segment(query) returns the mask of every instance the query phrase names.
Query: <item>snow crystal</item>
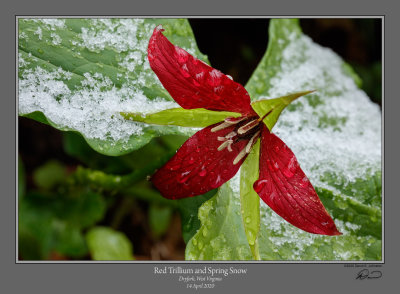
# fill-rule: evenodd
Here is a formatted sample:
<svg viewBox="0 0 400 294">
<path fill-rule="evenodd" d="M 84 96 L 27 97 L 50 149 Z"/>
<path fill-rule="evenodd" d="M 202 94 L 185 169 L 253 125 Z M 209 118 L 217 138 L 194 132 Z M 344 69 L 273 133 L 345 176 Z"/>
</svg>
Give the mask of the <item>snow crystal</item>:
<svg viewBox="0 0 400 294">
<path fill-rule="evenodd" d="M 29 65 L 29 61 L 28 61 L 23 58 L 21 53 L 18 53 L 18 67 L 24 67 L 28 65 Z"/>
<path fill-rule="evenodd" d="M 67 79 L 71 77 L 71 73 L 66 72 L 60 68 L 56 71 L 50 72 L 38 67 L 34 70 L 27 70 L 23 73 L 23 77 L 19 82 L 19 114 L 25 114 L 40 110 L 48 119 L 62 128 L 77 130 L 88 138 L 109 139 L 126 142 L 131 135 L 142 135 L 144 124 L 130 121 L 123 118 L 119 112 L 133 112 L 148 113 L 176 107 L 178 106 L 173 102 L 157 99 L 149 101 L 141 91 L 133 89 L 128 85 L 124 85 L 120 88 L 115 88 L 110 79 L 98 73 L 92 75 L 87 72 L 79 90 L 72 92 L 61 79 Z"/>
<path fill-rule="evenodd" d="M 34 22 L 38 22 L 45 25 L 48 29 L 52 30 L 61 29 L 65 28 L 65 19 L 53 18 L 46 19 L 38 18 L 29 19 L 29 20 Z"/>
<path fill-rule="evenodd" d="M 52 44 L 54 45 L 58 45 L 61 44 L 61 40 L 60 36 L 54 33 L 51 33 L 52 40 Z M 40 37 L 39 38 L 40 40 Z"/>
<path fill-rule="evenodd" d="M 141 35 L 138 36 L 138 26 L 141 25 L 147 29 L 147 34 L 150 38 L 152 27 L 148 25 L 146 26 L 143 19 L 121 19 L 117 21 L 112 19 L 91 19 L 91 26 L 87 28 L 82 28 L 82 32 L 81 36 L 83 43 L 82 45 L 90 50 L 95 51 L 103 50 L 106 47 L 111 48 L 118 52 L 121 52 L 131 50 L 135 50 L 143 52 L 146 52 L 147 48 L 147 42 L 139 42 L 137 37 L 141 37 Z"/>
<path fill-rule="evenodd" d="M 230 185 L 231 188 L 235 196 L 236 195 L 240 195 L 240 173 L 241 169 L 239 169 L 235 176 L 229 181 Z"/>
<path fill-rule="evenodd" d="M 37 35 L 39 40 L 42 40 L 42 31 L 41 27 L 38 27 L 36 31 L 35 30 L 34 34 Z"/>
</svg>

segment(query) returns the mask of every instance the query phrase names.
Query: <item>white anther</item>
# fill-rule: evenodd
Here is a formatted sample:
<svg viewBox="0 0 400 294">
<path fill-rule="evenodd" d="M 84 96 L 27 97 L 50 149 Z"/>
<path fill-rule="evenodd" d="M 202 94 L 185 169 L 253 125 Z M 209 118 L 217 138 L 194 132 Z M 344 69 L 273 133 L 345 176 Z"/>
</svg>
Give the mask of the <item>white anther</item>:
<svg viewBox="0 0 400 294">
<path fill-rule="evenodd" d="M 230 118 L 226 118 L 224 122 L 211 129 L 211 132 L 215 132 L 226 128 L 236 124 L 247 118 L 245 117 L 237 119 L 236 118 L 228 117 Z"/>
<path fill-rule="evenodd" d="M 211 132 L 215 132 L 226 128 L 231 126 L 232 124 L 230 123 L 224 122 L 211 129 Z"/>
<path fill-rule="evenodd" d="M 229 117 L 224 120 L 226 123 L 230 123 L 232 125 L 236 124 L 246 119 L 246 117 L 242 117 L 238 118 Z"/>
<path fill-rule="evenodd" d="M 232 148 L 231 150 L 230 145 L 234 142 L 231 140 L 227 140 L 221 144 L 218 148 L 217 150 L 220 151 L 226 148 L 227 146 L 229 151 L 229 148 L 231 152 Z"/>
<path fill-rule="evenodd" d="M 258 119 L 251 121 L 245 125 L 239 128 L 237 132 L 241 135 L 242 134 L 246 133 L 247 132 L 251 129 L 257 126 L 259 123 Z"/>
<path fill-rule="evenodd" d="M 234 160 L 233 163 L 235 165 L 242 159 L 247 155 L 246 148 L 243 148 Z"/>
<path fill-rule="evenodd" d="M 247 145 L 246 146 L 246 153 L 250 153 L 252 147 L 254 143 L 253 143 L 256 138 L 257 138 L 260 133 L 260 131 L 257 131 L 249 141 Z"/>
<path fill-rule="evenodd" d="M 237 133 L 233 131 L 233 132 L 230 133 L 225 136 L 225 138 L 229 139 L 234 137 L 238 134 Z"/>
<path fill-rule="evenodd" d="M 220 141 L 225 141 L 228 139 L 225 137 L 217 137 L 217 140 Z"/>
</svg>

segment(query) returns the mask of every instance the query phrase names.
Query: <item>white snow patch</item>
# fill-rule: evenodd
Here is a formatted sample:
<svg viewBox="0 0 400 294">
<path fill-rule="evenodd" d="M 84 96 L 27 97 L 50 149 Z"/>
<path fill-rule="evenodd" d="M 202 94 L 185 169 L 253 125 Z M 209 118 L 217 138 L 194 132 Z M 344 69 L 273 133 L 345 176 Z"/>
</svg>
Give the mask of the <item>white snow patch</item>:
<svg viewBox="0 0 400 294">
<path fill-rule="evenodd" d="M 19 111 L 21 115 L 41 110 L 48 119 L 62 128 L 76 130 L 82 133 L 86 138 L 95 138 L 115 142 L 127 142 L 131 135 L 141 135 L 147 124 L 130 121 L 121 117 L 118 112 L 132 112 L 144 114 L 179 107 L 175 102 L 159 98 L 151 100 L 145 96 L 141 89 L 144 85 L 149 88 L 156 87 L 163 89 L 162 85 L 150 68 L 147 56 L 148 41 L 155 27 L 141 19 L 89 19 L 89 24 L 76 38 L 69 40 L 75 49 L 84 48 L 97 52 L 106 49 L 118 52 L 116 59 L 121 70 L 117 74 L 118 80 L 125 79 L 121 87 L 116 87 L 109 78 L 97 73 L 84 73 L 84 79 L 79 87 L 71 91 L 67 86 L 66 81 L 73 75 L 63 70 L 50 71 L 40 68 L 26 69 L 27 61 L 19 54 L 19 64 L 22 77 L 19 82 Z M 52 44 L 59 45 L 61 40 L 55 29 L 66 28 L 65 19 L 28 19 L 41 25 L 35 33 L 40 37 L 44 30 L 49 30 Z M 193 134 L 197 129 L 178 127 L 179 131 L 186 134 Z M 195 42 L 190 42 L 190 48 L 186 50 L 195 52 Z M 24 38 L 24 32 L 19 36 Z"/>
<path fill-rule="evenodd" d="M 29 21 L 37 22 L 37 23 L 45 25 L 48 29 L 53 30 L 53 31 L 57 29 L 62 29 L 66 27 L 65 24 L 65 19 L 57 18 L 41 19 L 43 18 L 32 18 L 34 19 L 29 19 Z"/>
<path fill-rule="evenodd" d="M 150 100 L 139 90 L 135 89 L 134 85 L 125 84 L 120 89 L 115 87 L 109 78 L 105 77 L 98 73 L 93 75 L 85 74 L 85 80 L 82 81 L 81 88 L 76 91 L 72 92 L 62 80 L 70 78 L 71 74 L 60 68 L 56 71 L 50 72 L 38 67 L 33 70 L 26 70 L 19 82 L 19 114 L 26 114 L 41 110 L 48 119 L 62 128 L 77 130 L 88 138 L 96 138 L 100 139 L 126 142 L 131 135 L 141 135 L 145 124 L 130 121 L 123 118 L 118 112 L 130 112 L 147 113 L 160 111 L 169 108 L 178 107 L 176 103 L 160 99 Z"/>
<path fill-rule="evenodd" d="M 61 44 L 61 40 L 62 41 L 60 36 L 54 33 L 51 33 L 52 43 L 53 45 L 57 45 Z"/>
<path fill-rule="evenodd" d="M 144 25 L 144 19 L 121 19 L 117 20 L 109 19 L 90 19 L 91 25 L 87 28 L 82 28 L 82 32 L 81 36 L 82 40 L 82 45 L 90 50 L 95 51 L 103 50 L 106 46 L 119 52 L 131 50 L 143 52 L 146 52 L 147 48 L 147 42 L 139 42 L 138 37 L 147 40 L 151 37 L 152 27 L 148 25 Z M 145 32 L 138 29 L 138 25 L 145 28 Z"/>
<path fill-rule="evenodd" d="M 42 31 L 41 27 L 38 26 L 37 30 L 33 33 L 36 35 L 37 35 L 39 40 L 42 40 Z"/>
<path fill-rule="evenodd" d="M 295 103 L 300 109 L 293 112 L 285 109 L 273 130 L 294 152 L 302 168 L 314 185 L 321 186 L 327 185 L 320 178 L 326 173 L 330 173 L 346 179 L 350 182 L 357 178 L 364 177 L 367 170 L 372 172 L 380 170 L 381 160 L 381 115 L 379 107 L 370 101 L 366 94 L 357 87 L 353 79 L 343 73 L 343 61 L 333 52 L 314 43 L 305 35 L 290 43 L 283 52 L 283 60 L 279 74 L 271 80 L 272 86 L 268 93 L 268 97 L 278 97 L 293 92 L 316 89 L 317 92 L 298 99 Z M 312 98 L 323 100 L 321 104 L 314 106 L 306 100 Z M 337 121 L 336 127 L 329 125 L 329 121 Z"/>
</svg>

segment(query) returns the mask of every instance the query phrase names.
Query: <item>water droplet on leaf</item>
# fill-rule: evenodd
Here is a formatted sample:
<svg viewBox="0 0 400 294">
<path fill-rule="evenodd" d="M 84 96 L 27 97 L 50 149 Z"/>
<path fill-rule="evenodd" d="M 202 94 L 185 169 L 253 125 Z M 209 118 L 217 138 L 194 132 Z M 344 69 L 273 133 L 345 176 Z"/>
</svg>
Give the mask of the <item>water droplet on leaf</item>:
<svg viewBox="0 0 400 294">
<path fill-rule="evenodd" d="M 203 231 L 202 233 L 204 237 L 206 237 L 208 232 L 206 228 L 204 226 Z"/>
</svg>

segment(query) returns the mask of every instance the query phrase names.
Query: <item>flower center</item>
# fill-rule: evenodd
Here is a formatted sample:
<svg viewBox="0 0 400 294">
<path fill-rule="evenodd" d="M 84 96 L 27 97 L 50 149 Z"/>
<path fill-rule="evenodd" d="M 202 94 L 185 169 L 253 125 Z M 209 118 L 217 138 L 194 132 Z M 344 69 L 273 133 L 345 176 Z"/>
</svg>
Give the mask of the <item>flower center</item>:
<svg viewBox="0 0 400 294">
<path fill-rule="evenodd" d="M 262 121 L 270 112 L 261 119 L 257 116 L 236 118 L 230 117 L 223 122 L 211 129 L 211 132 L 215 132 L 235 125 L 234 130 L 223 137 L 218 137 L 217 140 L 222 142 L 220 146 L 218 147 L 218 151 L 221 151 L 227 148 L 229 152 L 232 152 L 232 145 L 240 141 L 245 140 L 249 142 L 246 145 L 239 153 L 234 160 L 233 163 L 235 165 L 249 153 L 259 137 L 260 137 L 262 125 Z"/>
</svg>

